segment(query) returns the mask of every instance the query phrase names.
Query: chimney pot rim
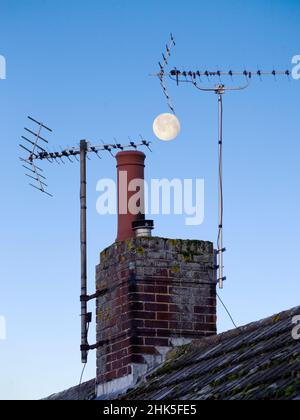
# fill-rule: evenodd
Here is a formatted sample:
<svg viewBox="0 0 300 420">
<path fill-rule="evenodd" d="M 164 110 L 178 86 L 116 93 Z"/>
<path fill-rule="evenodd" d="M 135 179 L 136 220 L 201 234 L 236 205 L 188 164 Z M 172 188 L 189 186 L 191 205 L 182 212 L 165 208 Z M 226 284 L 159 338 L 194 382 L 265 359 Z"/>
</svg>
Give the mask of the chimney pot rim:
<svg viewBox="0 0 300 420">
<path fill-rule="evenodd" d="M 117 160 L 119 158 L 117 157 L 126 156 L 139 156 L 147 158 L 146 157 L 145 153 L 141 152 L 143 151 L 120 151 L 122 152 L 118 152 L 115 157 L 116 157 Z"/>
</svg>

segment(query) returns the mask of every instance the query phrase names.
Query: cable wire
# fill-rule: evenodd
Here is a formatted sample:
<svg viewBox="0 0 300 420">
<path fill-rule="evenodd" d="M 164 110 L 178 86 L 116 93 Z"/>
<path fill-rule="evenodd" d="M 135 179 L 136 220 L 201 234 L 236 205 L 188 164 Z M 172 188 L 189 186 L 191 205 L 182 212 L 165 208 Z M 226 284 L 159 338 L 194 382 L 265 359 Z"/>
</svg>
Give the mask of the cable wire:
<svg viewBox="0 0 300 420">
<path fill-rule="evenodd" d="M 239 328 L 235 322 L 229 310 L 226 306 L 222 299 L 221 298 L 217 292 L 217 297 L 221 303 L 228 315 L 229 316 L 232 323 L 236 329 L 240 329 Z"/>
</svg>

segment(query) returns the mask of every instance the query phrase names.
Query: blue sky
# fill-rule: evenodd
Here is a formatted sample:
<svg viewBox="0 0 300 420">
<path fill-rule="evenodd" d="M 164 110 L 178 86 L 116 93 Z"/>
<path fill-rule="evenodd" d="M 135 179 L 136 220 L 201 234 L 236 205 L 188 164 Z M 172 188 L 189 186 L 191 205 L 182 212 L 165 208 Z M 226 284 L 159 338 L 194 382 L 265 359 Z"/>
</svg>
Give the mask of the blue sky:
<svg viewBox="0 0 300 420">
<path fill-rule="evenodd" d="M 55 130 L 51 138 L 53 147 L 77 144 L 82 137 L 97 143 L 102 139 L 109 142 L 114 137 L 124 142 L 141 134 L 153 141 L 153 154 L 147 156 L 147 178 L 205 178 L 205 221 L 200 227 L 186 227 L 183 216 L 156 216 L 156 235 L 168 237 L 216 240 L 217 206 L 217 105 L 215 96 L 203 94 L 188 86 L 169 86 L 182 126 L 182 132 L 176 141 L 166 144 L 154 139 L 151 122 L 159 114 L 168 110 L 157 80 L 148 76 L 154 71 L 171 30 L 178 41 L 170 64 L 179 67 L 235 68 L 290 68 L 293 55 L 300 54 L 300 5 L 298 0 L 223 1 L 129 0 L 86 1 L 72 0 L 0 0 L 0 53 L 7 59 L 7 81 L 0 80 L 0 136 L 2 148 L 0 163 L 2 199 L 1 214 L 0 314 L 7 319 L 7 341 L 0 341 L 0 399 L 36 399 L 76 384 L 81 370 L 79 347 L 80 332 L 79 313 L 78 171 L 78 165 L 61 166 L 45 164 L 50 188 L 56 197 L 50 199 L 29 188 L 18 161 L 18 144 L 28 114 L 41 119 Z M 297 272 L 299 227 L 299 97 L 300 81 L 283 80 L 254 81 L 247 91 L 225 95 L 224 154 L 226 271 L 227 281 L 222 296 L 238 324 L 244 324 L 299 304 L 299 276 Z M 94 159 L 89 163 L 89 289 L 94 291 L 94 269 L 102 249 L 113 243 L 116 235 L 116 220 L 115 216 L 101 217 L 96 213 L 96 183 L 102 177 L 115 177 L 114 161 L 109 156 L 101 161 Z M 232 328 L 225 311 L 219 307 L 219 332 Z M 95 373 L 95 359 L 92 353 L 84 379 L 92 378 Z"/>
</svg>

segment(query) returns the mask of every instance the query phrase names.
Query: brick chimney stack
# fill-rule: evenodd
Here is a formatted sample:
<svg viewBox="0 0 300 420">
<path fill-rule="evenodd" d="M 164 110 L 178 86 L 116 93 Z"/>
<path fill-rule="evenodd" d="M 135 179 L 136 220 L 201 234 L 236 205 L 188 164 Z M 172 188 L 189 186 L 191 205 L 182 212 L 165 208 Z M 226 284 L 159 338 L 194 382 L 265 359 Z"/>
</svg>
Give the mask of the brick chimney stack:
<svg viewBox="0 0 300 420">
<path fill-rule="evenodd" d="M 216 334 L 216 291 L 215 256 L 213 244 L 209 242 L 167 239 L 143 235 L 143 228 L 136 235 L 132 227 L 141 226 L 147 222 L 143 211 L 139 214 L 122 214 L 119 201 L 118 235 L 117 242 L 101 253 L 101 260 L 96 269 L 96 287 L 99 294 L 97 301 L 97 394 L 99 398 L 107 398 L 121 393 L 132 387 L 152 369 L 165 361 L 167 353 L 174 348 L 203 337 Z M 117 155 L 117 163 L 120 192 L 125 193 L 119 179 L 121 172 L 127 172 L 127 181 L 125 189 L 133 179 L 144 180 L 144 168 L 145 154 L 138 152 L 122 152 Z M 134 192 L 130 192 L 127 198 L 128 203 Z"/>
</svg>

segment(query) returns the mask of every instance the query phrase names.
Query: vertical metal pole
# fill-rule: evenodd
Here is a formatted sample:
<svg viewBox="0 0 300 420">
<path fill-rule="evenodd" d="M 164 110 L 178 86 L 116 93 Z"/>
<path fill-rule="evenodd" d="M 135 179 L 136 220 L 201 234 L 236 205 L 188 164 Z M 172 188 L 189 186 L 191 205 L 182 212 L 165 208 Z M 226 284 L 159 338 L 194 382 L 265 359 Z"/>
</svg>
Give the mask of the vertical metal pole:
<svg viewBox="0 0 300 420">
<path fill-rule="evenodd" d="M 84 299 L 87 295 L 87 220 L 86 215 L 87 211 L 86 188 L 87 181 L 86 176 L 86 165 L 87 147 L 87 143 L 84 139 L 80 143 L 80 204 L 81 208 L 80 215 L 80 230 L 81 252 L 81 346 L 81 360 L 83 364 L 87 363 L 87 358 L 88 354 L 86 347 L 88 344 L 88 340 L 87 305 L 87 301 Z"/>
<path fill-rule="evenodd" d="M 218 273 L 219 271 L 218 280 L 220 289 L 223 289 L 223 283 L 224 279 L 223 272 L 223 226 L 223 158 L 222 154 L 223 148 L 223 98 L 222 96 L 224 91 L 218 90 L 218 101 L 219 123 L 218 148 L 218 164 L 219 168 L 218 173 L 219 207 L 219 215 L 218 238 L 218 255 Z"/>
</svg>

